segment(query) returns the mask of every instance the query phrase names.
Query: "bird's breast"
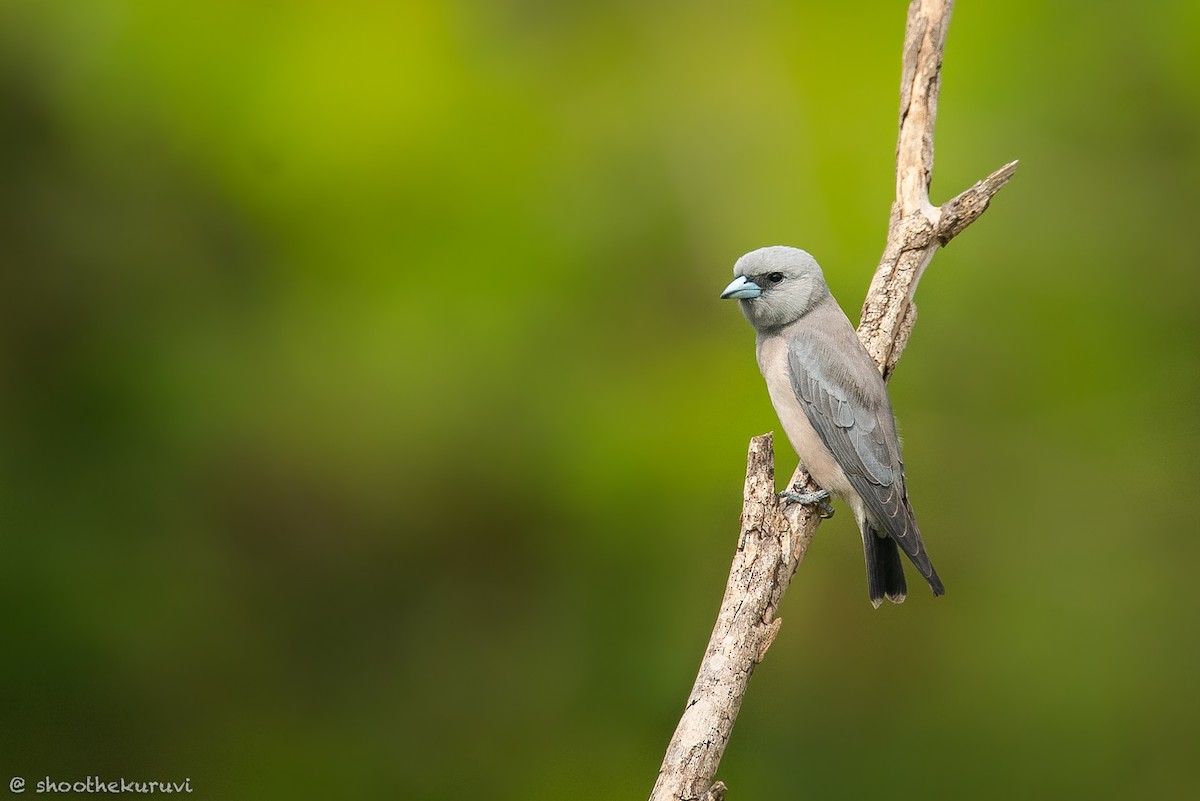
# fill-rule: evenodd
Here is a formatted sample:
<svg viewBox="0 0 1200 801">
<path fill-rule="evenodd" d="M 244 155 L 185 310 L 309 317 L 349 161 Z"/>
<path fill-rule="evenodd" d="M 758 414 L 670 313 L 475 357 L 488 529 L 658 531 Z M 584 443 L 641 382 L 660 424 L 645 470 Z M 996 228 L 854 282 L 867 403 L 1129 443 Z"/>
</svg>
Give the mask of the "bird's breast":
<svg viewBox="0 0 1200 801">
<path fill-rule="evenodd" d="M 769 395 L 785 433 L 803 466 L 821 487 L 844 498 L 851 496 L 854 492 L 843 470 L 810 422 L 801 401 L 797 398 L 792 385 L 786 339 L 781 336 L 759 338 L 757 350 L 759 367 L 767 385 Z"/>
</svg>

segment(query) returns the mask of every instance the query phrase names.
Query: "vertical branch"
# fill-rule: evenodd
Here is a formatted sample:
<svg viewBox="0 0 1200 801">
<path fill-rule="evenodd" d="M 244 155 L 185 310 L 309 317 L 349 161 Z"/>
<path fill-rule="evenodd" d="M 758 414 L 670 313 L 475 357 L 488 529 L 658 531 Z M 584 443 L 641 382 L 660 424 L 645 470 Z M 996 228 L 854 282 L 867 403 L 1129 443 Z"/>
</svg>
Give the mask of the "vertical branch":
<svg viewBox="0 0 1200 801">
<path fill-rule="evenodd" d="M 941 81 L 941 67 L 953 0 L 913 0 L 908 10 L 900 91 L 899 129 L 896 162 L 896 197 L 892 207 L 885 248 L 864 302 L 858 332 L 862 342 L 887 379 L 891 375 L 910 334 L 916 314 L 913 298 L 916 286 L 937 249 L 947 243 L 986 210 L 988 203 L 1015 171 L 1018 162 L 1010 162 L 940 208 L 932 205 L 929 198 L 934 158 L 934 132 Z"/>
<path fill-rule="evenodd" d="M 752 673 L 780 629 L 777 608 L 821 520 L 806 507 L 792 504 L 781 506 L 775 496 L 772 439 L 769 434 L 751 440 L 738 545 L 716 623 L 685 710 L 668 747 L 650 801 L 719 801 L 727 792 L 723 783 L 712 784 Z M 891 211 L 886 245 L 864 303 L 858 335 L 886 378 L 892 373 L 915 322 L 916 310 L 912 300 L 918 281 L 937 250 L 984 213 L 991 199 L 1014 173 L 1018 162 L 1011 162 L 938 208 L 929 201 L 933 162 L 933 136 L 946 34 L 953 0 L 912 0 L 908 10 L 902 68 L 900 117 L 896 171 L 897 196 Z M 815 487 L 802 468 L 797 468 L 790 483 Z"/>
<path fill-rule="evenodd" d="M 768 434 L 753 438 L 750 443 L 739 538 L 722 604 L 699 672 L 663 764 L 672 769 L 661 771 L 651 799 L 700 799 L 707 791 L 723 754 L 754 667 L 761 661 L 778 631 L 781 621 L 777 614 L 780 601 L 811 540 L 816 515 L 807 507 L 792 505 L 782 510 L 775 491 L 773 437 Z"/>
</svg>

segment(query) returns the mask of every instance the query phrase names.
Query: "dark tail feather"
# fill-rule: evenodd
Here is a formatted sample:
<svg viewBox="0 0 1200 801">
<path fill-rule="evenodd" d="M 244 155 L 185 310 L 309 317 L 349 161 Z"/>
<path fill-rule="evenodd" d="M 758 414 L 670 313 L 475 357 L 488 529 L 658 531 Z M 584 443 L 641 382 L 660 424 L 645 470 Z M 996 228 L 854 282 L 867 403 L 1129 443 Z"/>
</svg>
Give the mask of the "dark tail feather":
<svg viewBox="0 0 1200 801">
<path fill-rule="evenodd" d="M 899 551 L 896 543 L 891 537 L 885 536 L 881 537 L 869 525 L 864 528 L 863 536 L 869 595 L 872 605 L 877 608 L 885 598 L 895 603 L 903 602 L 906 595 L 906 583 Z"/>
</svg>

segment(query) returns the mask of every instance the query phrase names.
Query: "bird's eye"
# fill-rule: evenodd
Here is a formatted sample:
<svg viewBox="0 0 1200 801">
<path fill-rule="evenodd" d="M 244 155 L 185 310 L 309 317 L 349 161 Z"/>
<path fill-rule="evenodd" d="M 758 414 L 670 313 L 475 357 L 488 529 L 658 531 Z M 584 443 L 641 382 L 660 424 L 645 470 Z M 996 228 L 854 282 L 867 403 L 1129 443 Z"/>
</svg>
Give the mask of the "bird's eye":
<svg viewBox="0 0 1200 801">
<path fill-rule="evenodd" d="M 773 283 L 778 283 L 782 281 L 784 277 L 782 273 L 778 272 L 773 272 L 767 276 L 769 280 Z"/>
</svg>

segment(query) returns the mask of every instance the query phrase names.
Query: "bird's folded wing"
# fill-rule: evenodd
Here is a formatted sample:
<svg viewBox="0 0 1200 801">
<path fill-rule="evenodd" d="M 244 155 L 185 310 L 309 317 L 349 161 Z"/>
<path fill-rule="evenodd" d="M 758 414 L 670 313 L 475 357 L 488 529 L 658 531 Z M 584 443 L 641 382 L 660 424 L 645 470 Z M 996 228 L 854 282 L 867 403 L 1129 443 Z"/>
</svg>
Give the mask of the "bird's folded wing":
<svg viewBox="0 0 1200 801">
<path fill-rule="evenodd" d="M 873 523 L 894 539 L 927 578 L 932 572 L 905 492 L 904 471 L 893 415 L 882 380 L 864 353 L 864 363 L 848 363 L 824 343 L 808 339 L 790 338 L 788 344 L 788 363 L 792 387 L 811 424 L 843 470 L 852 486 L 862 499 L 867 514 Z"/>
</svg>

